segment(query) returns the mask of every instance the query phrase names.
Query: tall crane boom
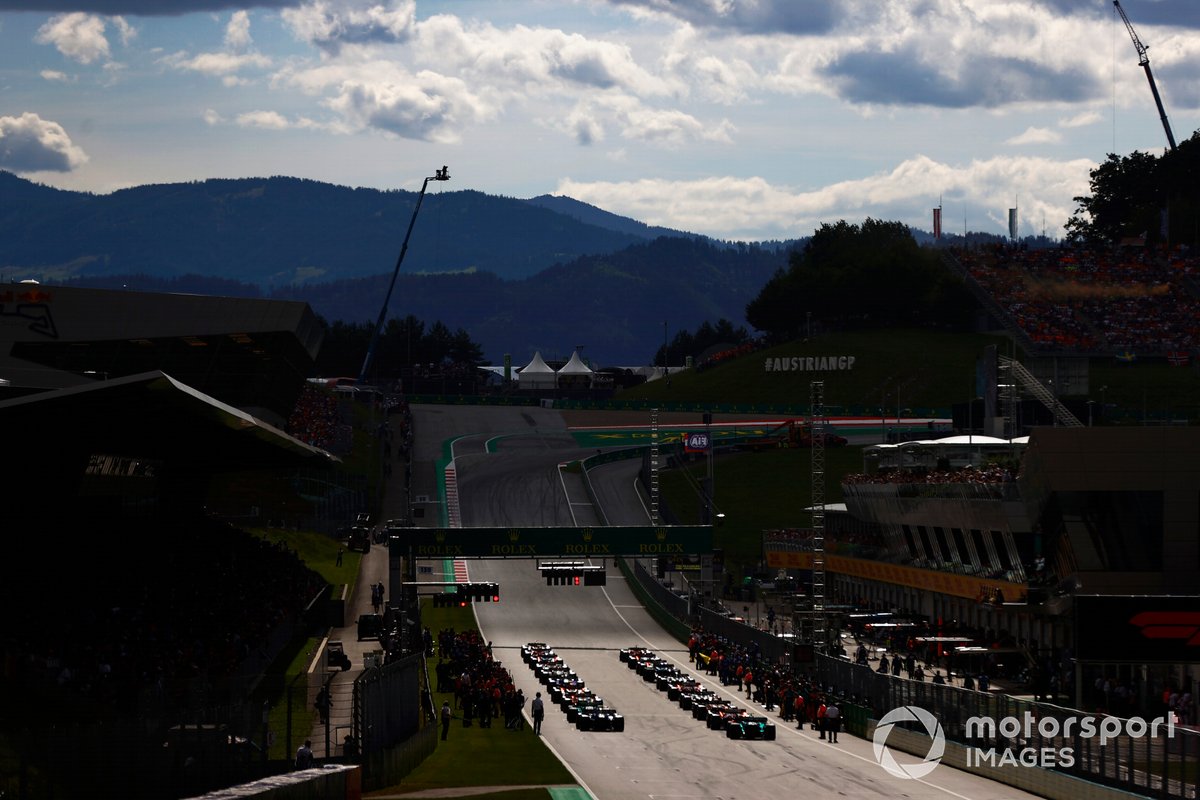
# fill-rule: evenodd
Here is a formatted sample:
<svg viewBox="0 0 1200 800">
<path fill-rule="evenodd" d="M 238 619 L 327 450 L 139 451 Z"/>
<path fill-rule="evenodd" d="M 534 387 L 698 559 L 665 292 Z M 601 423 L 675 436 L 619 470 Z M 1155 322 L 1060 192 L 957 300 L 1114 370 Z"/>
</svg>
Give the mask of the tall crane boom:
<svg viewBox="0 0 1200 800">
<path fill-rule="evenodd" d="M 1176 143 L 1150 67 L 1150 63 L 1146 47 L 1140 40 L 1127 16 L 1118 0 L 1113 0 L 1115 8 L 1120 15 L 1127 29 L 1139 56 L 1139 64 L 1145 71 L 1171 150 L 1176 151 Z"/>
</svg>

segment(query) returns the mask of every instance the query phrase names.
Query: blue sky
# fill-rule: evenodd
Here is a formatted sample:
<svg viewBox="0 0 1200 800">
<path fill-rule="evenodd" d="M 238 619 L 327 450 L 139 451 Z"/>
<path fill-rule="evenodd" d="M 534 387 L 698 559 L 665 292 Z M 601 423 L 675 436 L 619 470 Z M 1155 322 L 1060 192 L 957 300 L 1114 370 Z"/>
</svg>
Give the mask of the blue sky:
<svg viewBox="0 0 1200 800">
<path fill-rule="evenodd" d="M 782 239 L 806 235 L 824 221 L 892 218 L 926 229 L 940 197 L 946 230 L 1007 232 L 1006 208 L 1019 205 L 1022 234 L 1057 234 L 1088 187 L 1088 172 L 1110 152 L 1162 152 L 1167 142 L 1132 42 L 1109 0 L 375 0 L 268 0 L 255 4 L 210 0 L 0 0 L 0 168 L 52 186 L 103 193 L 138 184 L 283 174 L 350 186 L 415 189 L 443 163 L 454 178 L 433 191 L 471 189 L 512 197 L 563 194 L 642 221 L 729 239 Z M 1195 0 L 1124 0 L 1122 5 L 1145 44 L 1177 141 L 1200 128 L 1200 3 Z"/>
</svg>

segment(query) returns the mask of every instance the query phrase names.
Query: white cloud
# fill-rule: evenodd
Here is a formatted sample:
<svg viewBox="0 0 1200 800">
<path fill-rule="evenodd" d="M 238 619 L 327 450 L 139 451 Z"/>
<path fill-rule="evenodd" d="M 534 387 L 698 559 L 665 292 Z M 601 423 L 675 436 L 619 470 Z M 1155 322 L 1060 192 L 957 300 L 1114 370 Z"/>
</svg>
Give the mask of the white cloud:
<svg viewBox="0 0 1200 800">
<path fill-rule="evenodd" d="M 63 128 L 56 122 L 41 119 L 36 113 L 27 112 L 18 117 L 0 116 L 0 167 L 19 173 L 46 171 L 68 172 L 87 162 L 88 158 L 82 149 L 73 144 Z"/>
<path fill-rule="evenodd" d="M 221 115 L 213 109 L 206 109 L 203 115 L 203 118 L 207 125 L 214 126 L 220 124 L 224 121 Z"/>
<path fill-rule="evenodd" d="M 1058 225 L 1069 217 L 1075 206 L 1073 197 L 1087 193 L 1089 173 L 1096 163 L 1084 159 L 1062 162 L 1039 158 L 1000 157 L 961 165 L 942 164 L 922 155 L 906 160 L 890 172 L 836 183 L 809 192 L 796 192 L 758 177 L 713 177 L 689 181 L 649 178 L 625 182 L 589 182 L 563 179 L 553 191 L 655 225 L 732 237 L 748 231 L 766 237 L 790 237 L 803 235 L 824 223 L 844 219 L 857 222 L 866 217 L 900 220 L 917 227 L 929 228 L 929 210 L 944 195 L 947 220 L 969 214 L 971 230 L 987 230 L 998 224 L 1015 196 L 1019 196 L 1024 219 L 1037 219 L 1043 216 Z M 990 219 L 992 227 L 981 224 Z"/>
<path fill-rule="evenodd" d="M 121 16 L 114 16 L 112 21 L 118 32 L 123 46 L 127 46 L 137 37 L 138 31 Z"/>
<path fill-rule="evenodd" d="M 329 2 L 317 0 L 294 9 L 284 9 L 281 15 L 295 37 L 331 53 L 338 53 L 343 46 L 379 43 L 395 43 L 405 41 L 410 35 L 415 22 L 416 0 L 383 0 L 369 5 L 362 2 Z"/>
<path fill-rule="evenodd" d="M 1099 113 L 1094 111 L 1085 111 L 1069 117 L 1059 119 L 1058 123 L 1059 127 L 1070 128 L 1082 127 L 1094 124 L 1103 120 L 1103 116 Z"/>
<path fill-rule="evenodd" d="M 603 94 L 589 101 L 580 103 L 559 122 L 552 122 L 552 126 L 571 134 L 579 144 L 588 145 L 604 141 L 608 127 L 615 129 L 624 139 L 668 146 L 675 146 L 698 141 L 731 142 L 735 127 L 727 120 L 708 126 L 694 116 L 678 110 L 654 108 L 643 104 L 636 98 L 625 95 Z"/>
<path fill-rule="evenodd" d="M 236 122 L 240 127 L 259 128 L 277 130 L 283 130 L 289 127 L 287 119 L 276 111 L 254 111 L 237 115 Z"/>
<path fill-rule="evenodd" d="M 166 60 L 178 69 L 193 71 L 213 76 L 230 75 L 249 67 L 265 68 L 271 66 L 271 60 L 266 56 L 256 53 L 241 54 L 222 52 L 202 53 L 190 58 L 178 53 Z"/>
<path fill-rule="evenodd" d="M 110 53 L 109 44 L 105 36 L 105 23 L 99 16 L 76 12 L 57 15 L 53 17 L 40 27 L 35 37 L 35 41 L 40 44 L 53 44 L 64 56 L 83 64 L 89 64 L 95 61 L 108 58 Z"/>
<path fill-rule="evenodd" d="M 253 40 L 250 35 L 250 19 L 247 11 L 239 10 L 234 13 L 226 27 L 224 38 L 226 47 L 232 51 L 239 52 L 243 51 L 251 45 Z"/>
<path fill-rule="evenodd" d="M 446 143 L 459 142 L 463 126 L 480 123 L 494 116 L 498 110 L 470 90 L 464 81 L 430 72 L 422 72 L 400 80 L 346 81 L 339 86 L 337 96 L 327 102 L 329 107 L 340 113 L 347 122 L 357 128 L 374 128 L 406 138 Z"/>
<path fill-rule="evenodd" d="M 638 63 L 630 47 L 625 43 L 592 38 L 556 29 L 518 25 L 503 29 L 482 22 L 466 26 L 457 18 L 442 14 L 420 23 L 415 29 L 411 45 L 416 57 L 424 63 L 437 64 L 441 70 L 510 90 L 541 95 L 562 92 L 578 93 L 580 89 L 621 90 L 641 96 L 666 96 L 687 90 L 683 83 L 658 76 Z"/>
<path fill-rule="evenodd" d="M 623 135 L 630 139 L 678 145 L 688 141 L 705 140 L 731 143 L 732 124 L 725 120 L 712 127 L 707 127 L 692 115 L 672 109 L 653 109 L 642 107 L 628 111 L 622 115 Z"/>
<path fill-rule="evenodd" d="M 72 80 L 70 76 L 63 72 L 55 70 L 46 69 L 41 71 L 39 74 L 44 80 L 56 82 L 67 82 Z"/>
<path fill-rule="evenodd" d="M 1062 134 L 1047 128 L 1040 128 L 1031 126 L 1018 135 L 1005 140 L 1005 144 L 1016 145 L 1027 145 L 1050 144 L 1059 143 L 1062 139 Z"/>
</svg>

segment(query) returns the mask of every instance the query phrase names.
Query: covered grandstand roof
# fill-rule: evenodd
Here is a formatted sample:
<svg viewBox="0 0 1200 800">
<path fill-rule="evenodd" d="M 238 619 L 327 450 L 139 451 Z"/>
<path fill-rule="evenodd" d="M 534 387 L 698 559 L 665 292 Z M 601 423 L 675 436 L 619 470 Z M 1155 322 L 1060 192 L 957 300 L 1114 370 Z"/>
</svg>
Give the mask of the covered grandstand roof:
<svg viewBox="0 0 1200 800">
<path fill-rule="evenodd" d="M 85 476 L 96 472 L 97 459 L 119 459 L 133 470 L 148 464 L 156 480 L 156 491 L 177 503 L 200 502 L 212 474 L 250 470 L 332 465 L 338 460 L 329 453 L 306 444 L 252 416 L 184 384 L 170 376 L 158 371 L 104 381 L 93 385 L 56 390 L 0 402 L 0 423 L 11 468 L 6 485 L 12 496 L 43 513 L 63 504 L 85 503 L 79 496 Z"/>
<path fill-rule="evenodd" d="M 282 423 L 295 401 L 304 379 L 311 374 L 324 331 L 307 303 L 258 299 L 91 289 L 30 284 L 0 285 L 0 378 L 9 382 L 0 398 L 89 384 L 112 378 L 161 370 L 183 383 L 227 403 Z"/>
</svg>

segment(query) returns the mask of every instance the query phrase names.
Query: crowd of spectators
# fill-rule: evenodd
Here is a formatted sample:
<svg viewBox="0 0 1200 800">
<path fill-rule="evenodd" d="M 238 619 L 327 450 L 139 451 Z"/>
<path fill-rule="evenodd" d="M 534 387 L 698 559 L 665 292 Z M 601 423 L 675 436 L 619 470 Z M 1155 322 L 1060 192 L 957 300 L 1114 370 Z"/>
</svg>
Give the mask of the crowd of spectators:
<svg viewBox="0 0 1200 800">
<path fill-rule="evenodd" d="M 753 353 L 768 346 L 766 340 L 761 338 L 751 340 L 730 348 L 713 353 L 695 365 L 695 371 L 700 372 L 719 365 L 723 362 Z"/>
<path fill-rule="evenodd" d="M 287 432 L 298 440 L 323 449 L 331 449 L 339 437 L 339 429 L 342 425 L 338 401 L 329 390 L 306 382 L 287 422 Z"/>
<path fill-rule="evenodd" d="M 847 474 L 841 478 L 844 484 L 941 484 L 958 483 L 977 484 L 1009 483 L 1016 480 L 1017 476 L 1010 467 L 998 464 L 988 464 L 977 468 L 972 465 L 968 465 L 960 469 L 948 470 L 924 469 L 887 469 L 874 473 Z"/>
<path fill-rule="evenodd" d="M 1049 350 L 1085 352 L 1130 350 L 1142 354 L 1186 353 L 1200 348 L 1200 305 L 1196 281 L 1200 273 L 1200 259 L 1178 252 L 1167 254 L 1127 248 L 1110 253 L 1069 247 L 1041 249 L 997 245 L 986 248 L 954 251 L 955 256 L 971 278 L 996 301 L 1002 310 L 1036 346 Z"/>
<path fill-rule="evenodd" d="M 465 728 L 477 721 L 480 727 L 491 727 L 493 719 L 502 718 L 507 729 L 521 724 L 521 713 L 526 700 L 522 691 L 516 688 L 510 672 L 498 661 L 494 660 L 491 645 L 483 639 L 476 629 L 456 633 L 453 629 L 443 629 L 437 636 L 439 661 L 435 669 L 438 692 L 453 692 L 454 706 Z"/>
<path fill-rule="evenodd" d="M 886 551 L 886 543 L 881 533 L 877 531 L 857 530 L 828 530 L 824 537 L 824 545 L 827 552 L 855 557 L 874 558 L 883 557 Z M 763 532 L 764 550 L 799 552 L 812 552 L 814 533 L 812 529 L 792 529 L 768 529 Z"/>
<path fill-rule="evenodd" d="M 118 546 L 126 552 L 123 571 L 105 575 L 115 556 L 112 540 L 82 537 L 72 543 L 72 565 L 63 565 L 56 575 L 65 585 L 44 587 L 62 595 L 47 600 L 46 615 L 24 620 L 0 633 L 4 682 L 11 687 L 21 687 L 25 697 L 71 717 L 99 713 L 140 714 L 189 702 L 214 704 L 230 702 L 231 680 L 248 661 L 261 660 L 272 633 L 300 613 L 327 585 L 282 543 L 270 542 L 220 522 L 180 520 L 167 527 L 140 530 L 130 521 Z"/>
</svg>

